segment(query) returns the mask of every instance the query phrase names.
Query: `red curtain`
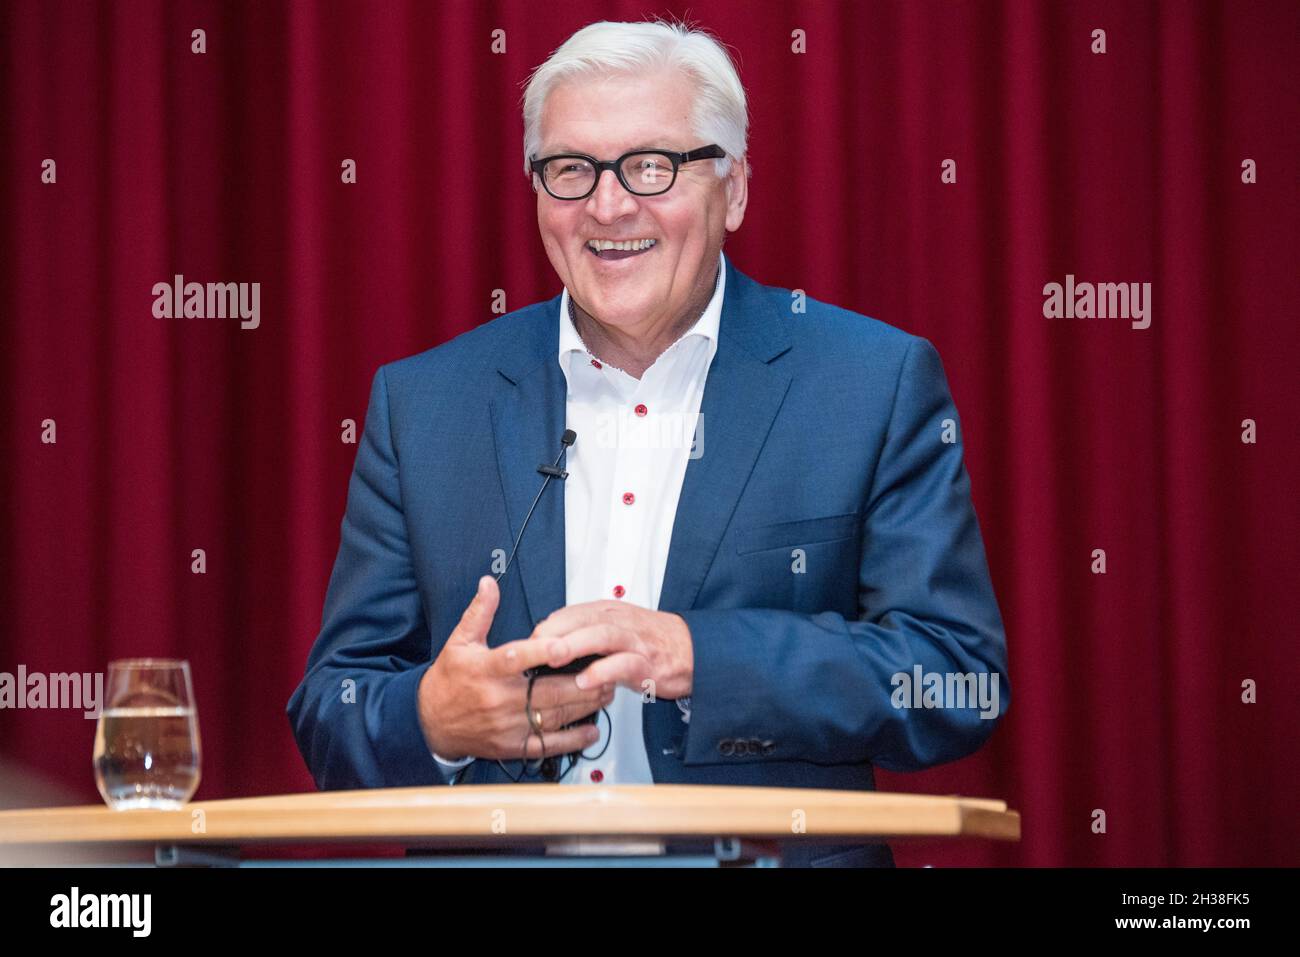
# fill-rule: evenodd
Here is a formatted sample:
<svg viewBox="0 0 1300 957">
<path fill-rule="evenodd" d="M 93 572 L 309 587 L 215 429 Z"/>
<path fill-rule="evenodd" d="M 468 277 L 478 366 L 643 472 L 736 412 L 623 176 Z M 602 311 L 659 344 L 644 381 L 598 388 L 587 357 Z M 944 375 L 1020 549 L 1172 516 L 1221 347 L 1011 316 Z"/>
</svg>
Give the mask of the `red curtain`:
<svg viewBox="0 0 1300 957">
<path fill-rule="evenodd" d="M 1182 3 L 493 2 L 287 3 L 124 2 L 108 4 L 12 1 L 0 6 L 0 290 L 5 502 L 0 671 L 98 671 L 120 656 L 177 656 L 193 663 L 205 755 L 200 799 L 312 789 L 283 712 L 317 630 L 356 447 L 340 441 L 342 419 L 362 420 L 373 370 L 491 319 L 497 289 L 511 310 L 560 292 L 536 233 L 534 196 L 522 174 L 521 83 L 573 31 L 591 21 L 686 15 L 731 45 L 751 99 L 753 176 L 747 220 L 725 249 L 744 273 L 901 326 L 936 343 L 962 415 L 967 466 L 1008 633 L 1014 699 L 1007 720 L 980 754 L 915 775 L 880 774 L 881 789 L 1003 797 L 1024 814 L 1023 842 L 898 845 L 899 864 L 1297 864 L 1297 407 L 1297 46 L 1300 6 L 1292 2 Z M 94 723 L 71 711 L 0 711 L 0 752 L 96 801 L 90 762 Z M 152 286 L 181 274 L 189 281 L 260 282 L 260 323 L 154 317 Z M 1151 282 L 1151 321 L 1044 317 L 1044 284 Z M 356 161 L 356 185 L 340 182 L 347 159 Z M 57 443 L 42 442 L 44 421 L 55 420 Z M 42 182 L 44 160 L 55 160 L 56 183 Z"/>
</svg>

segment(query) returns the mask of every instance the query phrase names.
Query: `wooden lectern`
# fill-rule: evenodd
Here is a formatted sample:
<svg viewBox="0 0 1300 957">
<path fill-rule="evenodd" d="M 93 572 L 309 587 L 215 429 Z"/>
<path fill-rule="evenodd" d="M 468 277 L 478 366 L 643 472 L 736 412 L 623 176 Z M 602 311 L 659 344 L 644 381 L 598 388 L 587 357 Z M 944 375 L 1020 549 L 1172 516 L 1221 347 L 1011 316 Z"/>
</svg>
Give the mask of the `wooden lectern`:
<svg viewBox="0 0 1300 957">
<path fill-rule="evenodd" d="M 302 865 L 457 866 L 503 865 L 780 866 L 779 842 L 857 843 L 969 837 L 1014 841 L 1020 838 L 1020 816 L 1002 801 L 961 797 L 812 789 L 678 785 L 571 787 L 543 784 L 355 790 L 194 802 L 174 811 L 115 811 L 103 805 L 0 811 L 0 865 L 149 861 L 161 865 L 282 866 L 283 859 L 243 859 L 242 848 L 257 845 L 384 845 L 435 852 L 424 856 L 353 858 L 293 861 Z M 673 841 L 712 844 L 712 853 L 672 855 Z"/>
</svg>

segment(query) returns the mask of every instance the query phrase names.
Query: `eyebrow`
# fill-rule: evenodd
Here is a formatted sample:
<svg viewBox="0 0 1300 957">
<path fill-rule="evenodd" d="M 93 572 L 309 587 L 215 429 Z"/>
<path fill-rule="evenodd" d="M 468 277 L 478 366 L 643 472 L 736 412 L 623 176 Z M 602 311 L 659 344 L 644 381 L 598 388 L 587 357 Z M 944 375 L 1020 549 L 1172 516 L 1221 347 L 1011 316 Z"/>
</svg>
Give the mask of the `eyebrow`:
<svg viewBox="0 0 1300 957">
<path fill-rule="evenodd" d="M 633 146 L 621 151 L 620 156 L 624 153 L 643 150 L 670 150 L 674 152 L 681 152 L 665 145 L 662 141 L 656 142 L 644 142 L 640 145 Z M 579 153 L 585 155 L 593 155 L 583 150 L 574 148 L 566 144 L 560 144 L 548 150 L 542 150 L 538 156 Z"/>
</svg>

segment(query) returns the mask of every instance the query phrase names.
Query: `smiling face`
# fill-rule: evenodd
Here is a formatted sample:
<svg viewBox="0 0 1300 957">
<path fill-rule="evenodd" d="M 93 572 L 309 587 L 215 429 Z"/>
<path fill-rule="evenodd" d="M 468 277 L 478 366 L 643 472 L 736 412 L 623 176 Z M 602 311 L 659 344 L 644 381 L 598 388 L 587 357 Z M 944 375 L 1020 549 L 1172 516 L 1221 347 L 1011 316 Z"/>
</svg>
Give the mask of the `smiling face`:
<svg viewBox="0 0 1300 957">
<path fill-rule="evenodd" d="M 727 178 L 718 179 L 712 158 L 682 165 L 672 188 L 659 196 L 641 197 L 627 191 L 611 171 L 602 172 L 595 191 L 584 200 L 568 201 L 551 198 L 534 176 L 540 234 L 550 262 L 579 307 L 611 331 L 650 344 L 690 315 L 692 322 L 711 300 L 719 253 L 726 232 L 740 228 L 748 192 L 743 163 L 735 158 Z M 548 96 L 541 118 L 541 157 L 575 151 L 608 161 L 636 148 L 657 148 L 683 152 L 709 145 L 691 131 L 692 82 L 681 72 L 664 71 L 641 76 L 612 75 L 597 79 L 574 79 L 558 85 Z M 587 244 L 592 239 L 623 240 L 654 239 L 654 245 L 635 255 L 607 260 L 596 256 Z"/>
</svg>

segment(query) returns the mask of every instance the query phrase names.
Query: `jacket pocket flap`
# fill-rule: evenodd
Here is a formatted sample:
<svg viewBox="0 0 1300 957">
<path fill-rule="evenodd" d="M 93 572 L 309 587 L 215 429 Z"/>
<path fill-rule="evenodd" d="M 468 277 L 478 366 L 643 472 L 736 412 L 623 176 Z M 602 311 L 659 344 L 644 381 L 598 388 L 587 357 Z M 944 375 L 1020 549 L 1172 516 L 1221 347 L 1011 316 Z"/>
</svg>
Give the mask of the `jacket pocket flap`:
<svg viewBox="0 0 1300 957">
<path fill-rule="evenodd" d="M 739 530 L 736 537 L 738 554 L 744 554 L 767 549 L 782 548 L 794 548 L 806 545 L 849 538 L 855 534 L 861 520 L 860 514 L 855 513 L 830 516 L 751 527 Z"/>
</svg>

